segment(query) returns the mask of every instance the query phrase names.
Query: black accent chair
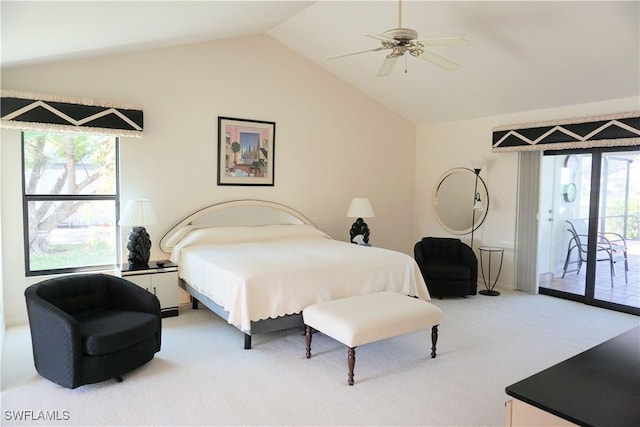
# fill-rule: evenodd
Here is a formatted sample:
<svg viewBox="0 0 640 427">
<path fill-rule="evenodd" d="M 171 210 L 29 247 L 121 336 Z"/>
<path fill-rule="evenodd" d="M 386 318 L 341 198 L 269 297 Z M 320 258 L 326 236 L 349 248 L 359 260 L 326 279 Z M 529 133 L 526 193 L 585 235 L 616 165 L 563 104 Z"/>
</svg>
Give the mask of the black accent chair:
<svg viewBox="0 0 640 427">
<path fill-rule="evenodd" d="M 35 284 L 24 290 L 30 326 L 34 361 L 37 372 L 42 376 L 66 388 L 75 388 L 82 385 L 95 383 L 110 379 L 121 381 L 120 376 L 150 361 L 161 348 L 161 310 L 158 298 L 144 289 L 122 278 L 104 274 L 81 274 L 50 279 Z"/>
<path fill-rule="evenodd" d="M 471 248 L 459 239 L 451 238 L 426 237 L 415 244 L 414 249 L 415 258 L 431 296 L 441 298 L 445 296 L 460 296 L 475 295 L 477 291 L 478 262 L 475 254 Z"/>
</svg>

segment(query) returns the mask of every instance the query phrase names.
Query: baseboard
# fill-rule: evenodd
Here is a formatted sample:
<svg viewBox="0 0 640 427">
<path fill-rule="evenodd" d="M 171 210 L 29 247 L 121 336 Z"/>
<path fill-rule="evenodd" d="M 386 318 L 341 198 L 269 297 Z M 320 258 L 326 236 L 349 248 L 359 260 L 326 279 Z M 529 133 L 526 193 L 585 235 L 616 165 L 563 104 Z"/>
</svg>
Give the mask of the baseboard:
<svg viewBox="0 0 640 427">
<path fill-rule="evenodd" d="M 3 314 L 1 317 L 0 315 L 0 358 L 3 358 L 3 351 L 4 343 L 6 332 L 6 326 Z"/>
<path fill-rule="evenodd" d="M 28 319 L 25 315 L 24 317 L 18 317 L 7 319 L 6 320 L 6 327 L 20 326 L 27 325 L 28 323 Z M 5 320 L 4 318 L 3 321 Z"/>
</svg>

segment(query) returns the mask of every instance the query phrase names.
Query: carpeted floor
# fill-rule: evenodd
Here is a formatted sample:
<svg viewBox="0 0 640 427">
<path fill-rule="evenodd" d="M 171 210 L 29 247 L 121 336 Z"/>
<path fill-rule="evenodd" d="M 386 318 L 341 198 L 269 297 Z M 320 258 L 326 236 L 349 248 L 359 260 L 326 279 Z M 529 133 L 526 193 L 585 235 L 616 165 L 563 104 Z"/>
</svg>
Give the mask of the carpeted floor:
<svg viewBox="0 0 640 427">
<path fill-rule="evenodd" d="M 478 296 L 431 301 L 443 310 L 437 359 L 429 358 L 430 330 L 425 330 L 357 348 L 354 387 L 347 386 L 346 347 L 322 334 L 314 334 L 312 359 L 306 360 L 304 336 L 297 330 L 254 337 L 252 351 L 243 350 L 243 335 L 205 309 L 182 308 L 179 317 L 164 319 L 162 351 L 148 364 L 125 376 L 122 384 L 112 381 L 66 390 L 40 377 L 33 367 L 28 326 L 7 329 L 2 366 L 2 425 L 155 425 L 480 425 L 493 426 L 504 425 L 505 387 L 640 324 L 640 318 L 539 295 L 535 296 L 517 292 L 505 292 L 499 297 Z M 52 416 L 55 420 L 32 419 Z"/>
</svg>

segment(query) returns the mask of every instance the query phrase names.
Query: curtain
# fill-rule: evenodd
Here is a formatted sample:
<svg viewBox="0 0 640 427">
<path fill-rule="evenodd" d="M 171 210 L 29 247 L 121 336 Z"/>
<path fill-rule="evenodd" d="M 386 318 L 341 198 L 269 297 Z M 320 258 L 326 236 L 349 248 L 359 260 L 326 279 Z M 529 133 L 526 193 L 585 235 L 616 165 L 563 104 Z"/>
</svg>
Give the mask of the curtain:
<svg viewBox="0 0 640 427">
<path fill-rule="evenodd" d="M 516 225 L 515 282 L 515 288 L 529 293 L 538 293 L 537 251 L 538 245 L 538 225 L 540 166 L 542 151 L 524 151 L 519 153 L 518 166 L 518 185 Z"/>
<path fill-rule="evenodd" d="M 143 116 L 142 105 L 129 105 L 107 101 L 61 97 L 59 96 L 2 90 L 0 110 L 2 127 L 24 130 L 45 131 L 73 132 L 119 136 L 142 137 L 143 125 Z"/>
</svg>

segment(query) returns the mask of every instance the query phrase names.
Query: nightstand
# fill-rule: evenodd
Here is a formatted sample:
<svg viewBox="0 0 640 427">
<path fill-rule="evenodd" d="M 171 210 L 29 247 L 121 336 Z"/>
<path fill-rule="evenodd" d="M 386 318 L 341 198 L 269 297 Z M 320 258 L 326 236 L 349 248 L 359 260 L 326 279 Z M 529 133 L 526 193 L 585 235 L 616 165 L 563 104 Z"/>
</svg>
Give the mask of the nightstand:
<svg viewBox="0 0 640 427">
<path fill-rule="evenodd" d="M 120 265 L 120 275 L 127 280 L 143 288 L 157 296 L 160 302 L 163 317 L 178 316 L 178 265 L 166 260 L 160 260 L 158 261 L 150 261 L 148 266 L 140 267 L 130 267 L 128 263 Z M 162 266 L 157 264 L 162 262 Z"/>
</svg>

